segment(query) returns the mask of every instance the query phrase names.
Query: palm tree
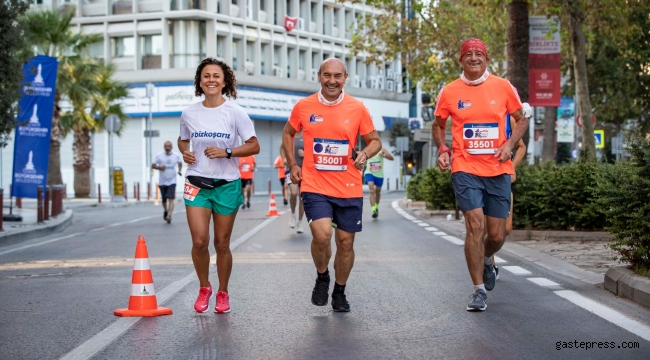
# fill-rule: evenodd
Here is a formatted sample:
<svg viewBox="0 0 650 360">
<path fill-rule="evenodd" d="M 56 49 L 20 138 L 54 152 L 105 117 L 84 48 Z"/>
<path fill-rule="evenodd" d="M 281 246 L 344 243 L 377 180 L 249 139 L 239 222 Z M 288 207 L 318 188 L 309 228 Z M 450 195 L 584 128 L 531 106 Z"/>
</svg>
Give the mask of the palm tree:
<svg viewBox="0 0 650 360">
<path fill-rule="evenodd" d="M 80 33 L 72 33 L 70 24 L 75 14 L 74 9 L 66 12 L 48 10 L 44 11 L 29 11 L 19 20 L 24 24 L 26 31 L 25 35 L 27 42 L 33 46 L 33 55 L 42 54 L 59 58 L 58 82 L 55 94 L 55 99 L 52 123 L 48 173 L 48 184 L 62 184 L 60 153 L 60 137 L 61 133 L 59 101 L 61 97 L 61 92 L 58 84 L 70 81 L 65 79 L 68 74 L 62 70 L 68 67 L 63 64 L 72 64 L 81 60 L 80 54 L 85 54 L 90 44 L 102 41 L 103 37 L 99 34 L 87 35 Z"/>
</svg>

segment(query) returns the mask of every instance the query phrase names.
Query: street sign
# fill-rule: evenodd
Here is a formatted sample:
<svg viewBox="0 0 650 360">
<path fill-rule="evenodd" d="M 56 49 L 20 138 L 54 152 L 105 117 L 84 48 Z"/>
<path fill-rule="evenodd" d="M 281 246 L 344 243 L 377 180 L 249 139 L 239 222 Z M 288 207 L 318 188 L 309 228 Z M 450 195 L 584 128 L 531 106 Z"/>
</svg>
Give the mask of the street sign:
<svg viewBox="0 0 650 360">
<path fill-rule="evenodd" d="M 146 86 L 146 97 L 150 98 L 154 97 L 155 85 L 151 83 L 147 83 Z"/>
<path fill-rule="evenodd" d="M 433 139 L 432 138 L 431 129 L 416 129 L 414 132 L 414 141 L 421 142 L 428 142 Z"/>
<path fill-rule="evenodd" d="M 399 152 L 405 151 L 403 152 L 405 152 L 409 150 L 409 137 L 396 137 L 396 150 Z"/>
<path fill-rule="evenodd" d="M 144 136 L 145 138 L 152 137 L 159 137 L 160 135 L 159 130 L 145 130 L 144 132 Z"/>
<path fill-rule="evenodd" d="M 121 122 L 118 116 L 113 114 L 106 116 L 104 123 L 106 130 L 110 133 L 115 133 L 119 130 L 121 126 Z"/>
<path fill-rule="evenodd" d="M 560 143 L 573 143 L 575 139 L 575 124 L 573 120 L 569 118 L 561 118 L 557 120 L 556 126 L 557 142 Z"/>
<path fill-rule="evenodd" d="M 595 148 L 600 149 L 601 149 L 605 147 L 605 134 L 604 130 L 594 130 L 595 144 Z"/>
</svg>

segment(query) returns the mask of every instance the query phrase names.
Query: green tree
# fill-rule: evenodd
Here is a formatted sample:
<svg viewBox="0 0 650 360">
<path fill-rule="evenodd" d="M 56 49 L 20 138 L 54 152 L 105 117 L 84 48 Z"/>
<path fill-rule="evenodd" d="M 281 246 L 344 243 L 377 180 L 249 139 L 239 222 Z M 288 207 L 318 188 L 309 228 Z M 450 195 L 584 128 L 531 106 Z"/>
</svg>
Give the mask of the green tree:
<svg viewBox="0 0 650 360">
<path fill-rule="evenodd" d="M 517 90 L 522 102 L 529 102 L 529 96 L 529 20 L 528 7 L 529 5 L 527 0 L 513 0 L 507 5 L 508 11 L 507 42 L 507 78 Z M 527 147 L 529 143 L 529 132 L 525 132 L 522 140 Z"/>
<path fill-rule="evenodd" d="M 74 9 L 64 12 L 47 10 L 41 11 L 29 11 L 19 20 L 25 27 L 25 39 L 32 45 L 33 51 L 32 55 L 45 54 L 59 59 L 59 64 L 51 133 L 48 175 L 48 184 L 62 184 L 60 153 L 60 138 L 61 134 L 59 101 L 65 92 L 61 90 L 60 84 L 66 84 L 72 81 L 69 77 L 71 67 L 78 63 L 83 62 L 83 58 L 90 44 L 104 40 L 100 34 L 88 35 L 81 33 L 74 33 L 71 29 L 71 22 L 75 14 Z"/>
<path fill-rule="evenodd" d="M 17 0 L 5 0 L 0 3 L 0 42 L 0 47 L 2 50 L 0 53 L 0 148 L 5 147 L 10 136 L 16 125 L 15 117 L 18 110 L 17 103 L 20 98 L 20 94 L 19 89 L 23 73 L 22 68 L 27 58 L 27 53 L 24 51 L 27 46 L 23 36 L 23 26 L 17 20 L 28 8 L 29 4 L 23 1 Z"/>
</svg>

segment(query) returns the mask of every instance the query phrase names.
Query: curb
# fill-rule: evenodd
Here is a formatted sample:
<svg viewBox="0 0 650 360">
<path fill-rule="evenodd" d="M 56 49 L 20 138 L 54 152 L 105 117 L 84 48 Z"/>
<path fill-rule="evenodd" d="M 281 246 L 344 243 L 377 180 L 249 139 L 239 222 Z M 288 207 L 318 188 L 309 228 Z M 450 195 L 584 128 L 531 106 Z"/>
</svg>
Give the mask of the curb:
<svg viewBox="0 0 650 360">
<path fill-rule="evenodd" d="M 501 249 L 513 255 L 524 259 L 554 272 L 594 285 L 599 285 L 603 283 L 604 279 L 603 275 L 597 273 L 582 269 L 568 262 L 512 242 L 506 241 Z M 418 217 L 429 222 L 434 226 L 442 229 L 449 233 L 454 233 L 459 236 L 462 234 L 440 222 L 433 222 L 430 218 Z M 410 210 L 417 210 L 413 208 L 409 208 L 405 201 L 399 203 L 401 208 L 407 208 Z M 450 211 L 441 211 L 437 213 L 447 213 Z"/>
<path fill-rule="evenodd" d="M 73 216 L 73 209 L 67 209 L 64 213 L 60 215 L 55 219 L 48 220 L 45 224 L 40 225 L 36 224 L 31 228 L 20 229 L 11 231 L 12 232 L 3 231 L 0 235 L 0 243 L 4 246 L 14 244 L 18 242 L 32 239 L 51 234 L 53 232 L 59 231 L 64 229 L 71 224 Z"/>
<path fill-rule="evenodd" d="M 615 295 L 629 299 L 639 304 L 650 307 L 650 279 L 637 275 L 631 270 L 625 267 L 615 267 L 608 270 L 605 275 L 604 287 Z"/>
</svg>

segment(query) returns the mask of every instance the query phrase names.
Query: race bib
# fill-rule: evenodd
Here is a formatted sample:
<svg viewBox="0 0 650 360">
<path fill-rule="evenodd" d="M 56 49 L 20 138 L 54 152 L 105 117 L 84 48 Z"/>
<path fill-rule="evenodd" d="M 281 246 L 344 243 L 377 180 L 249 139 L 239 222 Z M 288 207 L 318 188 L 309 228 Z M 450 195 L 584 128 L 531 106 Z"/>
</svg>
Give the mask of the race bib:
<svg viewBox="0 0 650 360">
<path fill-rule="evenodd" d="M 250 169 L 250 164 L 242 164 L 241 166 L 241 170 L 245 172 L 248 172 Z"/>
<path fill-rule="evenodd" d="M 470 154 L 494 154 L 498 148 L 499 144 L 499 129 L 497 123 L 482 123 L 480 124 L 464 124 L 463 131 L 463 141 L 465 150 Z"/>
<path fill-rule="evenodd" d="M 370 171 L 373 172 L 378 172 L 382 170 L 381 162 L 372 162 L 368 165 L 370 166 Z"/>
<path fill-rule="evenodd" d="M 314 163 L 317 170 L 326 171 L 343 171 L 347 170 L 349 147 L 349 142 L 346 140 L 342 140 L 320 139 L 314 139 L 313 148 Z"/>
<path fill-rule="evenodd" d="M 186 200 L 190 201 L 194 201 L 195 198 L 198 194 L 200 189 L 197 187 L 191 184 L 186 182 L 184 185 L 184 193 L 183 198 Z"/>
</svg>

